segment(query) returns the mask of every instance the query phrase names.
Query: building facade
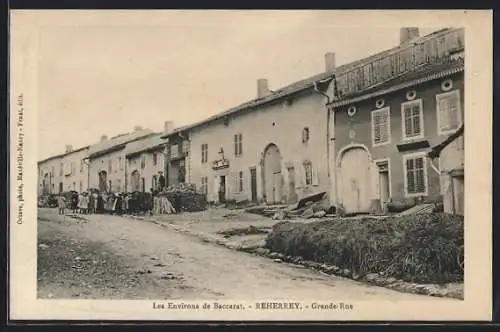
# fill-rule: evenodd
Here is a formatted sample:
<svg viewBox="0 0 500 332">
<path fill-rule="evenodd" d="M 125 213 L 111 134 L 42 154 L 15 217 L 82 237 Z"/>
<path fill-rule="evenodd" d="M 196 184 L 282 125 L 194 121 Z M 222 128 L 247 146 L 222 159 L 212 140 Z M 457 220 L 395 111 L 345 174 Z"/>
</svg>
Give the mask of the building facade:
<svg viewBox="0 0 500 332">
<path fill-rule="evenodd" d="M 136 127 L 133 132 L 116 136 L 109 139 L 105 136 L 102 137 L 100 142 L 89 147 L 88 159 L 89 179 L 89 188 L 93 189 L 97 189 L 102 192 L 120 192 L 126 190 L 126 151 L 125 149 L 127 144 L 153 135 L 152 130 Z"/>
<path fill-rule="evenodd" d="M 63 187 L 64 191 L 74 191 L 83 192 L 88 190 L 88 165 L 86 161 L 88 154 L 88 146 L 73 150 L 71 146 L 67 146 L 66 151 L 62 159 L 63 167 L 63 179 L 62 177 Z"/>
<path fill-rule="evenodd" d="M 38 195 L 51 194 L 57 194 L 63 191 L 64 187 L 63 180 L 64 176 L 63 175 L 63 153 L 43 160 L 38 162 Z"/>
<path fill-rule="evenodd" d="M 172 153 L 169 154 L 168 176 L 170 181 L 183 181 L 195 184 L 199 191 L 206 194 L 209 201 L 220 202 L 229 200 L 274 203 L 293 203 L 310 194 L 328 190 L 329 186 L 328 164 L 325 156 L 327 152 L 327 113 L 325 109 L 325 91 L 319 89 L 317 83 L 323 80 L 329 81 L 335 66 L 333 53 L 329 53 L 325 56 L 327 72 L 285 87 L 275 92 L 269 91 L 266 79 L 258 79 L 257 84 L 257 98 L 199 123 L 179 129 L 173 133 L 164 137 L 168 139 L 168 148 L 178 158 L 172 158 Z M 184 169 L 185 179 L 177 177 L 179 173 L 171 163 L 178 160 L 180 161 L 179 169 Z M 319 84 L 322 89 L 327 89 L 329 84 Z"/>
<path fill-rule="evenodd" d="M 335 158 L 330 164 L 336 178 L 332 195 L 337 206 L 341 206 L 345 213 L 366 213 L 380 211 L 388 204 L 405 208 L 424 202 L 443 202 L 443 174 L 448 166 L 436 167 L 427 156 L 429 149 L 459 129 L 464 119 L 464 55 L 463 29 L 447 29 L 432 35 L 404 43 L 395 53 L 388 53 L 385 57 L 362 63 L 337 78 L 338 99 L 328 105 L 334 122 L 335 134 L 331 149 Z M 464 148 L 463 141 L 450 153 L 463 162 Z"/>
<path fill-rule="evenodd" d="M 165 174 L 165 141 L 161 138 L 163 133 L 152 136 L 127 144 L 125 149 L 126 161 L 126 190 L 129 192 L 138 191 L 147 192 L 158 187 L 158 181 L 160 173 Z"/>
</svg>

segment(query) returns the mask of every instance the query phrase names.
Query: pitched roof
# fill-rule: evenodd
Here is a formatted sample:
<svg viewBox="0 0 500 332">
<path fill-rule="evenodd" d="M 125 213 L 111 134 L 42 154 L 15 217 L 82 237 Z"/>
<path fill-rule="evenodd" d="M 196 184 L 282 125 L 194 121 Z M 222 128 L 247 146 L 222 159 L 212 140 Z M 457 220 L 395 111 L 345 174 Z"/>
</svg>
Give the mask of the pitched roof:
<svg viewBox="0 0 500 332">
<path fill-rule="evenodd" d="M 69 151 L 64 153 L 51 156 L 44 159 L 40 161 L 38 161 L 38 164 L 46 162 L 50 160 L 61 158 L 62 158 L 73 153 L 79 152 L 85 149 L 89 148 L 89 146 L 85 146 L 83 147 Z"/>
<path fill-rule="evenodd" d="M 163 133 L 156 133 L 155 135 L 151 136 L 128 143 L 125 148 L 125 155 L 130 156 L 142 152 L 157 148 L 166 143 L 162 138 Z"/>
<path fill-rule="evenodd" d="M 458 73 L 464 71 L 464 59 L 460 57 L 456 59 L 450 59 L 432 63 L 427 63 L 401 75 L 393 78 L 380 84 L 363 89 L 347 95 L 342 96 L 341 100 L 336 100 L 330 103 L 331 106 L 336 107 L 341 106 L 375 97 L 375 96 L 384 94 L 402 89 L 436 79 L 437 79 Z"/>
<path fill-rule="evenodd" d="M 151 130 L 147 129 L 141 130 L 116 136 L 112 138 L 102 141 L 90 146 L 89 151 L 89 157 L 95 157 L 103 154 L 107 152 L 125 147 L 127 143 L 131 142 L 150 135 L 154 134 Z"/>
<path fill-rule="evenodd" d="M 390 54 L 395 53 L 407 48 L 412 47 L 412 44 L 421 43 L 427 40 L 432 39 L 456 29 L 446 28 L 421 37 L 411 43 L 400 45 L 385 51 L 379 52 L 367 57 L 338 67 L 334 70 L 329 72 L 324 72 L 310 77 L 293 83 L 273 92 L 269 95 L 261 98 L 254 99 L 207 118 L 201 121 L 175 129 L 171 132 L 162 136 L 162 138 L 166 138 L 183 131 L 195 128 L 202 125 L 225 117 L 232 114 L 246 110 L 251 110 L 258 106 L 283 98 L 295 93 L 308 89 L 313 88 L 315 83 L 332 78 L 335 74 L 340 74 L 387 56 Z"/>
</svg>

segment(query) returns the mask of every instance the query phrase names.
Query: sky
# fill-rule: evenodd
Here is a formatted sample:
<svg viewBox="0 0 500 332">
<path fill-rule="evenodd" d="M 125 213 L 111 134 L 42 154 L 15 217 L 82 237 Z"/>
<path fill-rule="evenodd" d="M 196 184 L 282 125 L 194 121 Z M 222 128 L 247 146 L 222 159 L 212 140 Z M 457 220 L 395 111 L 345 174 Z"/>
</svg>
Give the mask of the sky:
<svg viewBox="0 0 500 332">
<path fill-rule="evenodd" d="M 102 135 L 112 136 L 131 131 L 136 125 L 162 132 L 164 121 L 173 121 L 175 127 L 186 125 L 203 119 L 256 97 L 258 78 L 267 78 L 271 91 L 324 71 L 324 55 L 328 52 L 335 52 L 338 66 L 396 46 L 399 42 L 399 26 L 377 25 L 339 24 L 335 13 L 325 12 L 223 12 L 164 12 L 158 13 L 148 21 L 140 20 L 131 13 L 116 15 L 110 13 L 93 16 L 91 12 L 62 20 L 58 25 L 56 18 L 39 30 L 38 86 L 39 104 L 38 127 L 38 160 L 64 152 L 65 144 L 77 148 L 97 142 Z M 425 27 L 420 29 L 421 36 L 439 29 L 439 27 Z"/>
</svg>

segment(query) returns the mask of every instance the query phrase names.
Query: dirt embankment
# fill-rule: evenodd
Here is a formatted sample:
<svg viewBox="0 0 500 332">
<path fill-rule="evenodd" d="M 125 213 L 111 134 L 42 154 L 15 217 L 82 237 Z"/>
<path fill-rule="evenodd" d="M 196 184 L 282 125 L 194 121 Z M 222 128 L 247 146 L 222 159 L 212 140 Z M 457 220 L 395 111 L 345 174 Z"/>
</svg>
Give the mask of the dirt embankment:
<svg viewBox="0 0 500 332">
<path fill-rule="evenodd" d="M 340 219 L 309 223 L 310 224 L 283 222 L 275 225 L 266 240 L 266 247 L 272 251 L 313 261 L 330 264 L 345 269 L 349 269 L 355 274 L 360 276 L 375 273 L 409 282 L 445 284 L 446 283 L 463 281 L 463 217 L 444 214 L 429 214 L 400 217 L 391 217 L 383 219 L 368 218 L 358 219 Z"/>
</svg>

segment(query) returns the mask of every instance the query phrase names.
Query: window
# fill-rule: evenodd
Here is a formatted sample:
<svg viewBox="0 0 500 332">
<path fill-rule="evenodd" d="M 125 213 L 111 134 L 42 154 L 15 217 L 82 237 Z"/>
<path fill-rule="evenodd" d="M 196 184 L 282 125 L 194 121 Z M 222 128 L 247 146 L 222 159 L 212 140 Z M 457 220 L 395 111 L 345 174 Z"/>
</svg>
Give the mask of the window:
<svg viewBox="0 0 500 332">
<path fill-rule="evenodd" d="M 234 137 L 234 146 L 235 156 L 241 156 L 242 154 L 242 135 L 241 133 L 239 134 L 235 134 Z"/>
<path fill-rule="evenodd" d="M 145 179 L 143 176 L 141 179 L 141 191 L 144 192 L 145 192 Z"/>
<path fill-rule="evenodd" d="M 141 169 L 144 169 L 146 164 L 146 157 L 147 156 L 143 155 L 141 157 Z"/>
<path fill-rule="evenodd" d="M 302 133 L 302 143 L 307 143 L 309 141 L 310 137 L 310 131 L 309 127 L 304 127 Z"/>
<path fill-rule="evenodd" d="M 203 163 L 207 163 L 208 161 L 208 144 L 202 144 L 201 149 L 202 156 L 201 157 L 201 162 Z"/>
<path fill-rule="evenodd" d="M 63 174 L 63 163 L 61 163 L 60 166 L 60 176 L 64 175 Z"/>
<path fill-rule="evenodd" d="M 402 136 L 404 140 L 410 139 L 423 138 L 424 136 L 422 104 L 422 99 L 418 99 L 402 103 L 401 107 L 402 117 Z"/>
<path fill-rule="evenodd" d="M 109 184 L 108 191 L 111 192 L 112 192 L 112 187 L 113 189 L 112 185 L 112 181 L 110 180 L 109 180 Z"/>
<path fill-rule="evenodd" d="M 238 181 L 239 179 L 238 184 L 238 186 L 239 192 L 243 192 L 244 183 L 243 178 L 243 171 L 240 171 L 239 174 Z"/>
<path fill-rule="evenodd" d="M 201 189 L 200 187 L 201 193 L 206 194 L 208 193 L 208 177 L 202 177 L 201 180 Z"/>
<path fill-rule="evenodd" d="M 447 134 L 456 130 L 460 127 L 462 123 L 461 110 L 460 99 L 460 95 L 459 90 L 454 90 L 452 91 L 436 95 L 437 123 L 439 135 Z"/>
<path fill-rule="evenodd" d="M 124 169 L 122 157 L 118 157 L 118 165 L 120 170 L 123 170 Z"/>
<path fill-rule="evenodd" d="M 157 164 L 157 154 L 156 152 L 152 154 L 152 161 L 154 166 L 158 165 Z"/>
<path fill-rule="evenodd" d="M 425 154 L 422 153 L 418 154 L 408 155 L 404 156 L 404 170 L 406 175 L 405 178 L 405 192 L 406 196 L 423 196 L 427 195 L 427 174 Z"/>
<path fill-rule="evenodd" d="M 174 159 L 179 157 L 179 145 L 175 144 L 176 145 L 172 145 L 171 148 L 170 155 L 171 159 Z"/>
<path fill-rule="evenodd" d="M 377 146 L 384 145 L 390 143 L 390 107 L 379 109 L 371 112 L 372 141 L 373 146 Z"/>
<path fill-rule="evenodd" d="M 85 161 L 81 160 L 80 165 L 80 173 L 82 173 L 84 168 L 84 162 Z"/>
<path fill-rule="evenodd" d="M 108 173 L 112 173 L 112 168 L 113 170 L 112 164 L 112 160 L 110 160 L 112 159 L 108 160 Z"/>
<path fill-rule="evenodd" d="M 313 181 L 313 176 L 312 163 L 309 161 L 305 161 L 307 162 L 304 162 L 305 183 L 307 185 L 312 185 Z"/>
<path fill-rule="evenodd" d="M 82 192 L 84 188 L 83 189 L 83 184 L 81 180 L 79 183 L 79 191 Z"/>
<path fill-rule="evenodd" d="M 76 190 L 76 184 L 74 181 L 73 183 L 72 186 L 73 184 L 72 190 Z"/>
<path fill-rule="evenodd" d="M 116 191 L 119 192 L 121 191 L 121 179 L 117 179 Z"/>
<path fill-rule="evenodd" d="M 71 162 L 71 174 L 76 174 L 76 166 L 75 162 Z"/>
</svg>

